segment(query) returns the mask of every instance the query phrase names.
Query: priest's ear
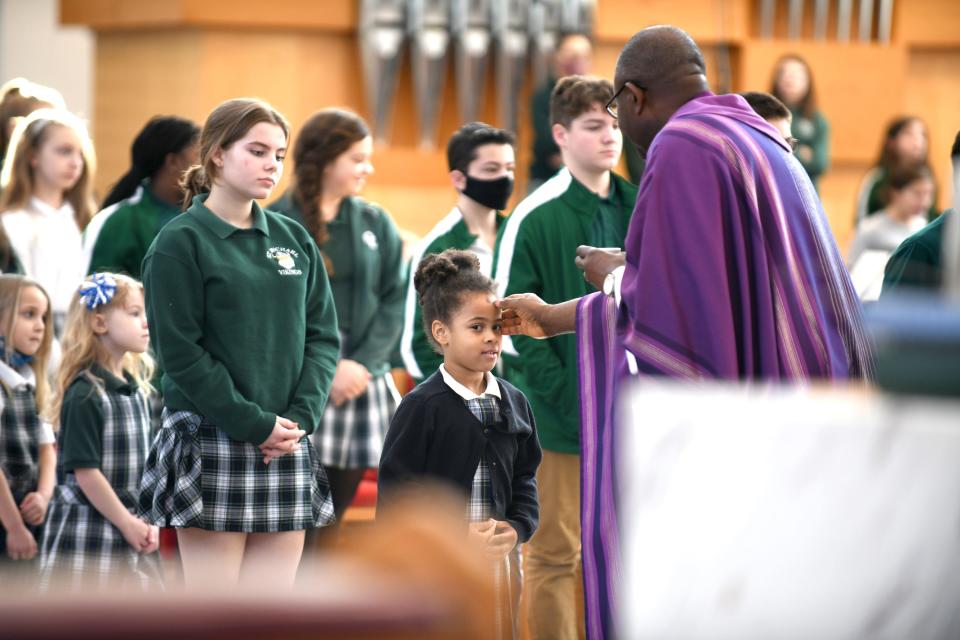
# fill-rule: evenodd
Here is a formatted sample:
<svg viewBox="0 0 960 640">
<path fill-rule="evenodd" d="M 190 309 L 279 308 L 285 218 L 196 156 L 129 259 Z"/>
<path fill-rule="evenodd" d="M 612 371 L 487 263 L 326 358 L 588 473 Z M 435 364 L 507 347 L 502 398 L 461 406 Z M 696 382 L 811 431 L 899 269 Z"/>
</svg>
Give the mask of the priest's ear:
<svg viewBox="0 0 960 640">
<path fill-rule="evenodd" d="M 628 109 L 638 116 L 646 106 L 646 91 L 632 82 L 628 81 L 624 85 L 625 100 L 622 100 L 620 108 Z"/>
<path fill-rule="evenodd" d="M 431 323 L 431 334 L 436 344 L 440 346 L 441 349 L 447 347 L 450 342 L 450 336 L 448 326 L 441 321 L 436 319 Z"/>
</svg>

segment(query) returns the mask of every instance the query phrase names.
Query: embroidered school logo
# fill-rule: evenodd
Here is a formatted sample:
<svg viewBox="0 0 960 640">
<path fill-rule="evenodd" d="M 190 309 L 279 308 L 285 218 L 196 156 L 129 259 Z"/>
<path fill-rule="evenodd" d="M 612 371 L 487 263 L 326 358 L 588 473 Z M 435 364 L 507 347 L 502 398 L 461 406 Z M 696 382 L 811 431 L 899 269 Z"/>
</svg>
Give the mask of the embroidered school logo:
<svg viewBox="0 0 960 640">
<path fill-rule="evenodd" d="M 378 249 L 378 243 L 376 235 L 370 230 L 365 230 L 362 235 L 362 240 L 370 249 L 374 251 Z"/>
<path fill-rule="evenodd" d="M 280 247 L 272 247 L 266 253 L 267 258 L 275 261 L 281 268 L 277 270 L 280 275 L 302 275 L 302 270 L 296 268 L 296 260 L 299 256 L 297 252 L 291 249 Z"/>
</svg>

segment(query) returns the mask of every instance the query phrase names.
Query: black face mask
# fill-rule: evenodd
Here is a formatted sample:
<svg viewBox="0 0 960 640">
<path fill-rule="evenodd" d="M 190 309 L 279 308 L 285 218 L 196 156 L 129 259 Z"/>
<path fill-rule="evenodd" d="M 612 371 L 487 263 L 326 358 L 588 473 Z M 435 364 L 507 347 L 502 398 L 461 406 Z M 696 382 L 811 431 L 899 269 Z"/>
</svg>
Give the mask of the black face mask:
<svg viewBox="0 0 960 640">
<path fill-rule="evenodd" d="M 484 180 L 473 178 L 466 175 L 466 185 L 462 193 L 480 204 L 495 210 L 501 210 L 505 208 L 513 190 L 514 184 L 513 178 L 506 176 L 491 180 Z"/>
</svg>

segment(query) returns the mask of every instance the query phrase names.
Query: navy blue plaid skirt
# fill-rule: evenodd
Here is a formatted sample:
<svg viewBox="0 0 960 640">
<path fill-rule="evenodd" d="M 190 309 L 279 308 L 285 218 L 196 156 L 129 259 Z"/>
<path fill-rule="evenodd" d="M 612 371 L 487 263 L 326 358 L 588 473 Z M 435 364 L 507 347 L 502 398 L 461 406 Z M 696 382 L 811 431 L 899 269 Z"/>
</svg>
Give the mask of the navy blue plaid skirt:
<svg viewBox="0 0 960 640">
<path fill-rule="evenodd" d="M 192 527 L 215 531 L 244 532 L 279 532 L 321 527 L 333 523 L 334 511 L 328 482 L 316 452 L 307 437 L 302 438 L 300 450 L 273 460 L 269 465 L 264 465 L 262 453 L 256 445 L 232 439 L 223 431 L 193 412 L 164 410 L 160 429 L 151 448 L 142 478 L 139 505 L 140 514 L 149 521 L 161 527 L 187 528 Z"/>
</svg>

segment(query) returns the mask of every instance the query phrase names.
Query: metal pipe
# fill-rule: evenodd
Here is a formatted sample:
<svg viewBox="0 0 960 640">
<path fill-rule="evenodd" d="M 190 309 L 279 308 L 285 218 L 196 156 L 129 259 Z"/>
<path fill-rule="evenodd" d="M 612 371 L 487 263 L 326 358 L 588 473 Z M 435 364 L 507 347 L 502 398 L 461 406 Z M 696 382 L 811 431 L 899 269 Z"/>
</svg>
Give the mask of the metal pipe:
<svg viewBox="0 0 960 640">
<path fill-rule="evenodd" d="M 829 9 L 829 0 L 815 0 L 814 27 L 814 38 L 817 40 L 826 40 L 827 36 L 827 29 Z"/>
<path fill-rule="evenodd" d="M 878 41 L 885 44 L 889 44 L 891 38 L 892 22 L 892 16 L 894 0 L 880 0 L 878 31 Z"/>
<path fill-rule="evenodd" d="M 790 0 L 789 4 L 788 23 L 788 30 L 790 39 L 800 39 L 802 34 L 803 18 L 804 4 L 804 0 Z"/>
<path fill-rule="evenodd" d="M 868 42 L 871 40 L 873 17 L 873 0 L 860 0 L 859 9 L 859 18 L 858 39 L 862 42 Z"/>
<path fill-rule="evenodd" d="M 421 147 L 430 148 L 436 146 L 436 125 L 446 72 L 447 51 L 449 40 L 450 0 L 409 0 L 408 10 L 408 34 L 411 45 L 412 70 L 419 125 L 419 141 Z"/>
<path fill-rule="evenodd" d="M 405 0 L 361 0 L 360 13 L 359 38 L 366 96 L 373 123 L 374 134 L 378 142 L 386 142 L 395 89 L 406 36 L 404 21 L 406 6 Z"/>
<path fill-rule="evenodd" d="M 776 4 L 775 0 L 760 0 L 760 34 L 762 38 L 768 39 L 772 39 L 774 35 L 774 27 Z"/>
<path fill-rule="evenodd" d="M 850 38 L 850 33 L 852 14 L 852 0 L 838 0 L 837 40 L 839 42 L 848 42 Z"/>
</svg>

